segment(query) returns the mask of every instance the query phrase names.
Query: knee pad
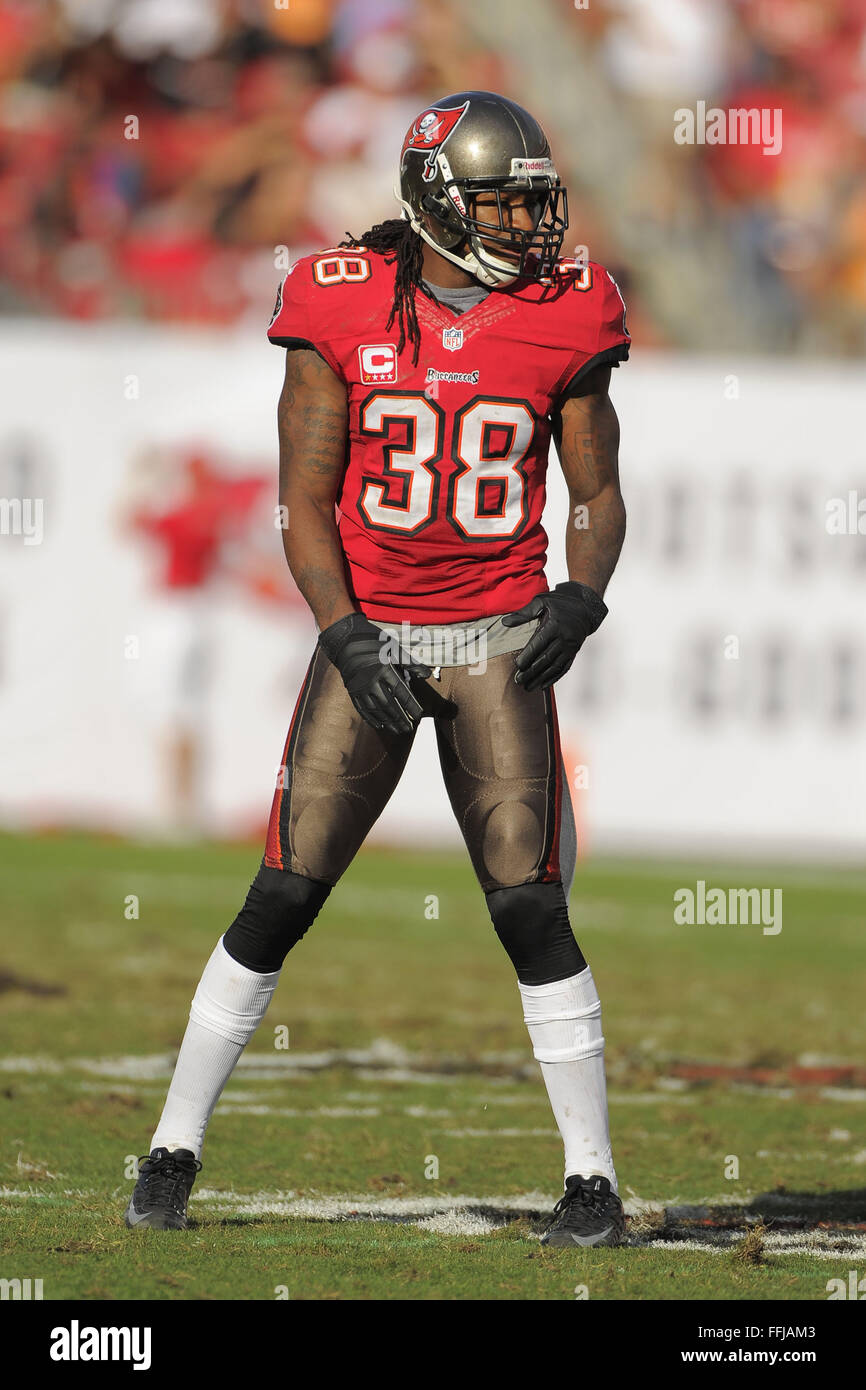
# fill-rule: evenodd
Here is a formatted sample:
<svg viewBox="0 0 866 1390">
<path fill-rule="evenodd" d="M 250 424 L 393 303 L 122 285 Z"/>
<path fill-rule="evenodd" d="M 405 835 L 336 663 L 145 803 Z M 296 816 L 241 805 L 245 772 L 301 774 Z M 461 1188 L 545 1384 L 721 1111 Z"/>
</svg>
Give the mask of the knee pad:
<svg viewBox="0 0 866 1390">
<path fill-rule="evenodd" d="M 331 886 L 289 871 L 268 867 L 263 863 L 249 890 L 244 906 L 224 935 L 223 944 L 229 955 L 240 964 L 256 972 L 269 973 L 280 969 L 288 952 L 304 936 L 331 891 Z"/>
<path fill-rule="evenodd" d="M 539 883 L 535 882 L 494 890 L 485 895 L 495 930 L 514 966 L 520 983 L 531 985 L 546 984 L 576 975 L 586 968 L 586 963 L 572 932 L 562 883 Z"/>
</svg>

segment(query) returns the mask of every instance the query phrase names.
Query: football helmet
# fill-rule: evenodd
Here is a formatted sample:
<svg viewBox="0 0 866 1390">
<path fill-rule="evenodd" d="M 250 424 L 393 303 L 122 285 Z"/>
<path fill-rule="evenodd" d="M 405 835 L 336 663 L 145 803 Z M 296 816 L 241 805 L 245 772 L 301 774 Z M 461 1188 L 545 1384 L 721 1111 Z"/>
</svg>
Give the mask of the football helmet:
<svg viewBox="0 0 866 1390">
<path fill-rule="evenodd" d="M 568 224 L 566 190 L 562 188 L 543 129 L 529 112 L 501 95 L 482 91 L 467 91 L 447 96 L 426 108 L 414 121 L 403 142 L 400 164 L 400 188 L 394 192 L 413 228 L 435 250 L 492 289 L 506 285 L 523 276 L 538 280 L 551 275 Z M 533 224 L 529 231 L 510 226 L 503 216 L 503 192 L 524 193 Z M 489 223 L 477 218 L 474 198 L 482 192 L 495 195 L 498 220 Z"/>
</svg>

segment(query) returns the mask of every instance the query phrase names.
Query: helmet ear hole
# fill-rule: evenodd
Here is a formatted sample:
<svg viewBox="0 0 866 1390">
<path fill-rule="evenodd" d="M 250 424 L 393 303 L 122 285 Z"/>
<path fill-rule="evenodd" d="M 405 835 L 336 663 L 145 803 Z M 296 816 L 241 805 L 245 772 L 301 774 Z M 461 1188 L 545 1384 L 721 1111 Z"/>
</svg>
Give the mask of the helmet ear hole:
<svg viewBox="0 0 866 1390">
<path fill-rule="evenodd" d="M 436 225 L 437 236 L 444 247 L 453 247 L 464 240 L 464 232 L 462 226 L 457 223 L 454 211 L 443 194 L 436 195 L 428 192 L 420 198 L 420 208 Z"/>
<path fill-rule="evenodd" d="M 430 193 L 425 193 L 421 199 L 421 208 L 435 218 L 438 222 L 445 222 L 447 218 L 448 208 L 443 199 Z"/>
</svg>

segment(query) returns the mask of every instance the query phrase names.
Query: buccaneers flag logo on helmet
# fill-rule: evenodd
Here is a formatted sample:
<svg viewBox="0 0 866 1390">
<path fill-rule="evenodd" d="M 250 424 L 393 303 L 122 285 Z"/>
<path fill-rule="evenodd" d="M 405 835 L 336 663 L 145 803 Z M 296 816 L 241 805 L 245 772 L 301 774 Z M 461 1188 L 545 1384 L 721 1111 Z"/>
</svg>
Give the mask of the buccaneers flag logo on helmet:
<svg viewBox="0 0 866 1390">
<path fill-rule="evenodd" d="M 444 110 L 437 108 L 431 108 L 422 114 L 413 125 L 406 137 L 401 154 L 401 164 L 409 151 L 417 151 L 427 156 L 422 176 L 425 182 L 431 182 L 436 176 L 436 160 L 439 152 L 469 107 L 468 100 L 460 107 Z"/>
</svg>

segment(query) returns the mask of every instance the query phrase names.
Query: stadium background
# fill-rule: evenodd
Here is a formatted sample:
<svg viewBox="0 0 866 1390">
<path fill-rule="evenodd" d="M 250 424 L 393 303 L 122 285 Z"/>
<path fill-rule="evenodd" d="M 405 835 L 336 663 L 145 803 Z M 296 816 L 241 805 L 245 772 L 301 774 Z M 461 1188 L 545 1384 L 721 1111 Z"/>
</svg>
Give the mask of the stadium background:
<svg viewBox="0 0 866 1390">
<path fill-rule="evenodd" d="M 866 1266 L 862 950 L 866 684 L 863 400 L 866 335 L 866 17 L 862 0 L 591 0 L 584 10 L 563 0 L 288 0 L 0 0 L 0 902 L 0 1299 L 15 1279 L 38 1281 L 46 1299 L 575 1299 L 681 1300 L 809 1300 L 808 1312 Z M 602 996 L 612 1141 L 629 1220 L 629 1249 L 548 1251 L 536 1239 L 561 1189 L 561 1149 L 514 985 L 446 801 L 427 720 L 392 804 L 283 973 L 272 1005 L 215 1111 L 192 1201 L 193 1240 L 125 1231 L 120 1218 L 172 1074 L 196 980 L 254 875 L 286 726 L 316 632 L 287 572 L 273 519 L 281 358 L 264 335 L 285 262 L 392 215 L 396 153 L 410 119 L 438 96 L 472 86 L 505 91 L 543 119 L 570 194 L 569 242 L 612 269 L 628 302 L 633 360 L 612 375 L 629 530 L 606 621 L 556 692 L 583 853 L 569 912 Z M 675 895 L 699 881 L 784 895 L 784 928 L 689 926 L 674 918 Z M 696 106 L 782 110 L 782 150 L 676 143 L 674 112 Z M 547 514 L 550 583 L 562 578 L 566 494 L 554 459 Z M 631 1336 L 635 1360 L 679 1355 L 652 1307 L 651 1339 Z"/>
<path fill-rule="evenodd" d="M 562 731 L 583 850 L 667 853 L 702 851 L 860 859 L 866 827 L 866 649 L 862 619 L 866 542 L 856 529 L 857 487 L 866 495 L 862 430 L 866 333 L 866 30 L 859 0 L 756 0 L 749 4 L 689 0 L 505 3 L 500 0 L 292 0 L 286 7 L 263 0 L 13 0 L 0 6 L 0 341 L 4 402 L 0 434 L 0 738 L 2 822 L 10 828 L 86 827 L 154 837 L 256 837 L 263 825 L 289 716 L 316 631 L 286 571 L 273 519 L 276 461 L 275 407 L 283 361 L 264 339 L 276 287 L 289 261 L 393 214 L 396 154 L 409 120 L 438 95 L 468 87 L 501 90 L 533 109 L 547 129 L 571 199 L 566 251 L 582 246 L 614 273 L 628 302 L 633 360 L 613 377 L 630 534 L 608 596 L 611 616 L 557 691 Z M 459 845 L 425 723 L 402 784 L 372 835 L 378 842 Z M 673 111 L 697 105 L 782 110 L 782 152 L 770 157 L 753 145 L 677 145 Z M 553 460 L 547 514 L 550 584 L 564 576 L 565 491 Z M 827 531 L 832 498 L 850 511 L 846 534 Z M 25 535 L 26 501 L 42 504 L 40 534 Z"/>
</svg>

